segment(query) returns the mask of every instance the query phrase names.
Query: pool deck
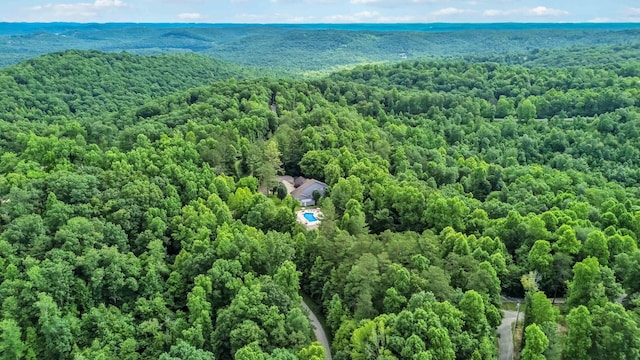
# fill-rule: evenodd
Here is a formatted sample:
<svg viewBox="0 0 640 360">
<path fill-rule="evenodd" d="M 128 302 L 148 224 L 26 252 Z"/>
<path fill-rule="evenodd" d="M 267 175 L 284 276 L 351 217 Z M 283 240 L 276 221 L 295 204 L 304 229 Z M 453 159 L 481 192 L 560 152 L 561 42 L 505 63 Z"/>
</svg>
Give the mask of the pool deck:
<svg viewBox="0 0 640 360">
<path fill-rule="evenodd" d="M 319 208 L 304 208 L 296 213 L 296 217 L 297 221 L 305 226 L 309 230 L 313 230 L 318 228 L 320 224 L 322 217 L 322 213 Z M 305 213 L 312 213 L 319 221 L 312 222 L 308 221 L 304 216 Z"/>
</svg>

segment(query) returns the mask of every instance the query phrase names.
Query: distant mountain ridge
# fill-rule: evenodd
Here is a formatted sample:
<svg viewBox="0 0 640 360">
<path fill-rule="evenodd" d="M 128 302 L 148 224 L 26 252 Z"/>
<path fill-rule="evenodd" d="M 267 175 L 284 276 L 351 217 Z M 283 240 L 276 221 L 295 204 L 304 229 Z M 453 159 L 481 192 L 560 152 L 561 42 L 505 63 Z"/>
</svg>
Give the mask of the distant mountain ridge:
<svg viewBox="0 0 640 360">
<path fill-rule="evenodd" d="M 42 54 L 73 49 L 118 52 L 124 51 L 144 55 L 181 52 L 192 52 L 243 65 L 275 69 L 299 73 L 332 69 L 341 66 L 375 62 L 384 62 L 453 56 L 492 55 L 576 46 L 609 45 L 623 44 L 635 41 L 640 37 L 640 24 L 628 23 L 553 23 L 451 24 L 442 23 L 426 24 L 275 24 L 263 25 L 241 24 L 155 24 L 109 23 L 105 24 L 53 23 L 0 23 L 0 67 L 5 67 Z"/>
<path fill-rule="evenodd" d="M 585 30 L 607 30 L 640 29 L 640 24 L 632 22 L 626 23 L 515 23 L 371 23 L 348 23 L 344 24 L 334 23 L 278 24 L 216 23 L 212 24 L 202 23 L 82 23 L 64 22 L 42 23 L 14 22 L 0 22 L 0 35 L 6 35 L 27 34 L 35 32 L 60 32 L 74 30 L 102 30 L 143 27 L 163 29 L 170 28 L 207 28 L 211 29 L 232 28 L 279 28 L 316 30 L 320 29 L 329 30 L 356 30 L 379 31 L 416 31 L 427 32 L 477 30 L 537 30 L 544 29 Z"/>
</svg>

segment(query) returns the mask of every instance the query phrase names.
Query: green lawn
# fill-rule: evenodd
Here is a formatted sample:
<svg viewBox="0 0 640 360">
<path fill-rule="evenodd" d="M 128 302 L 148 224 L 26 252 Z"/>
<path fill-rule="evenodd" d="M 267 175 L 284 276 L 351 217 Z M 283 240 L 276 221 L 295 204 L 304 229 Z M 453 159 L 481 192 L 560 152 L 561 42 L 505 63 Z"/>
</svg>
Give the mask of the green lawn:
<svg viewBox="0 0 640 360">
<path fill-rule="evenodd" d="M 503 302 L 501 308 L 503 310 L 516 311 L 517 309 L 517 302 L 512 302 L 506 301 L 508 302 Z M 520 303 L 520 311 L 523 312 L 526 310 L 526 304 L 524 303 Z"/>
</svg>

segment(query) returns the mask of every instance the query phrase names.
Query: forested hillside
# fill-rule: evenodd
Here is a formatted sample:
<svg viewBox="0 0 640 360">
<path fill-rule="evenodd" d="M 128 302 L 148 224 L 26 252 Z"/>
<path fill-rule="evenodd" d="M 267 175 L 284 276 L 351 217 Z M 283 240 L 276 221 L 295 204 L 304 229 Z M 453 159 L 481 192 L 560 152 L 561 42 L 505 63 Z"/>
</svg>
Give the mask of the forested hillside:
<svg viewBox="0 0 640 360">
<path fill-rule="evenodd" d="M 501 294 L 526 298 L 526 312 L 522 359 L 636 359 L 640 357 L 639 302 L 640 166 L 640 62 L 560 68 L 543 68 L 457 61 L 430 61 L 361 66 L 314 80 L 278 79 L 223 80 L 186 90 L 174 84 L 195 81 L 197 71 L 186 67 L 173 78 L 135 70 L 143 64 L 172 68 L 185 57 L 151 58 L 72 52 L 68 68 L 87 68 L 53 80 L 40 74 L 58 74 L 61 65 L 32 67 L 33 61 L 0 72 L 0 84 L 6 84 L 0 120 L 0 357 L 15 359 L 324 359 L 324 349 L 313 341 L 311 327 L 300 305 L 304 293 L 323 306 L 334 359 L 497 359 L 496 328 L 501 322 Z M 258 187 L 274 188 L 276 173 L 318 179 L 330 185 L 320 204 L 324 215 L 319 230 L 308 231 L 296 221 L 297 200 L 264 195 Z M 103 100 L 82 95 L 95 87 L 90 69 L 115 68 Z M 41 91 L 49 96 L 38 104 L 26 91 Z M 82 94 L 80 105 L 65 96 L 71 89 Z M 551 306 L 554 297 L 567 299 L 562 307 Z M 46 111 L 48 103 L 56 103 L 60 111 Z M 128 74 L 138 74 L 133 87 Z"/>
<path fill-rule="evenodd" d="M 48 54 L 5 69 L 0 73 L 0 113 L 7 120 L 13 121 L 23 119 L 35 120 L 43 117 L 76 115 L 85 116 L 96 116 L 142 105 L 152 99 L 168 95 L 176 91 L 184 90 L 220 79 L 257 77 L 258 70 L 216 60 L 209 57 L 191 54 L 177 54 L 145 57 L 132 55 L 127 53 L 107 54 L 95 51 L 82 51 L 70 50 L 64 52 Z"/>
<path fill-rule="evenodd" d="M 585 66 L 589 67 L 602 66 L 618 66 L 623 63 L 625 66 L 634 67 L 633 63 L 637 58 L 638 52 L 640 48 L 640 43 L 632 41 L 628 43 L 612 45 L 611 44 L 586 46 L 584 45 L 578 45 L 557 49 L 545 49 L 537 48 L 533 50 L 520 52 L 512 52 L 504 54 L 477 54 L 465 56 L 464 59 L 471 62 L 495 62 L 508 65 L 518 65 L 531 68 L 542 67 L 570 67 Z"/>
</svg>

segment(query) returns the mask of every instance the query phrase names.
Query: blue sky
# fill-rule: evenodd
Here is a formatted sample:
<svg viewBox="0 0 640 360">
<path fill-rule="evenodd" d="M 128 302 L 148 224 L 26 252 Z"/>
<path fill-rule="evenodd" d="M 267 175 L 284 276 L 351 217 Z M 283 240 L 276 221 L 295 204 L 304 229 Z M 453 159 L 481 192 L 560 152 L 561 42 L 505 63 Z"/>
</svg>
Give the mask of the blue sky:
<svg viewBox="0 0 640 360">
<path fill-rule="evenodd" d="M 96 22 L 197 22 L 220 23 L 346 23 L 363 22 L 367 23 L 428 22 L 640 22 L 640 0 L 558 0 L 554 1 L 536 0 L 2 0 L 0 7 L 0 21 L 48 22 L 53 21 Z"/>
</svg>

